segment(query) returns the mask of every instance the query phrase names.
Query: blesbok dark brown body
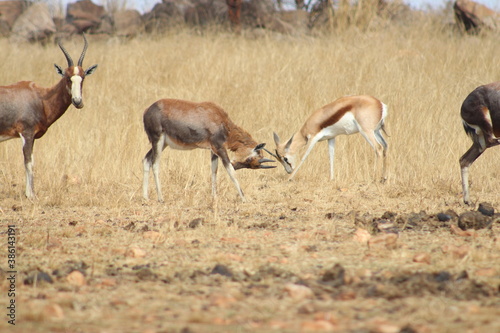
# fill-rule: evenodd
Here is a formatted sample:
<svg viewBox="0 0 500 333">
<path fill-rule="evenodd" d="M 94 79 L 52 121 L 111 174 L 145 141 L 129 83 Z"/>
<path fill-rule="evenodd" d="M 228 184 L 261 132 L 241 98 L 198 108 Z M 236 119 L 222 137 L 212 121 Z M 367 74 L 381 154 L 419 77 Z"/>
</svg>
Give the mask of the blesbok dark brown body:
<svg viewBox="0 0 500 333">
<path fill-rule="evenodd" d="M 328 140 L 330 167 L 330 179 L 334 179 L 334 149 L 336 136 L 360 133 L 372 147 L 376 154 L 377 162 L 382 161 L 381 182 L 386 181 L 386 151 L 388 146 L 381 132 L 384 128 L 384 122 L 387 115 L 387 106 L 375 97 L 364 95 L 357 96 L 344 96 L 325 106 L 313 112 L 298 132 L 293 135 L 287 142 L 282 143 L 278 135 L 274 132 L 274 138 L 276 145 L 276 157 L 290 175 L 289 180 L 293 178 L 317 142 Z M 304 147 L 308 147 L 299 162 L 298 157 L 300 150 Z"/>
<path fill-rule="evenodd" d="M 480 86 L 470 93 L 463 102 L 461 109 L 461 117 L 465 131 L 469 136 L 473 142 L 472 146 L 469 149 L 460 159 L 461 173 L 464 203 L 469 204 L 470 200 L 468 175 L 470 166 L 486 149 L 500 144 L 500 82 L 495 82 L 486 85 Z"/>
<path fill-rule="evenodd" d="M 81 67 L 88 45 L 84 35 L 84 48 L 76 66 L 68 53 L 60 43 L 59 45 L 67 60 L 68 66 L 64 71 L 60 66 L 55 65 L 57 71 L 63 78 L 51 88 L 44 88 L 31 81 L 23 81 L 7 86 L 0 86 L 0 141 L 16 138 L 22 138 L 24 160 L 26 176 L 26 196 L 30 198 L 34 196 L 33 173 L 33 150 L 34 140 L 42 137 L 50 126 L 63 115 L 72 103 L 78 109 L 83 108 L 82 87 L 85 76 L 93 73 L 97 65 L 92 66 L 85 70 Z"/>
<path fill-rule="evenodd" d="M 159 175 L 159 164 L 161 152 L 169 145 L 172 149 L 189 150 L 198 148 L 211 150 L 212 186 L 212 194 L 216 196 L 216 175 L 218 167 L 218 158 L 220 158 L 243 201 L 246 201 L 235 175 L 235 170 L 243 168 L 258 169 L 275 167 L 262 164 L 273 160 L 263 158 L 262 150 L 265 144 L 257 144 L 248 132 L 239 127 L 232 122 L 225 111 L 219 106 L 210 102 L 198 103 L 173 99 L 162 99 L 152 104 L 143 114 L 144 127 L 152 146 L 143 160 L 144 173 L 143 184 L 143 198 L 148 199 L 148 187 L 149 171 L 152 166 L 159 201 L 163 201 Z M 235 158 L 231 161 L 228 155 L 228 150 L 234 152 Z"/>
</svg>

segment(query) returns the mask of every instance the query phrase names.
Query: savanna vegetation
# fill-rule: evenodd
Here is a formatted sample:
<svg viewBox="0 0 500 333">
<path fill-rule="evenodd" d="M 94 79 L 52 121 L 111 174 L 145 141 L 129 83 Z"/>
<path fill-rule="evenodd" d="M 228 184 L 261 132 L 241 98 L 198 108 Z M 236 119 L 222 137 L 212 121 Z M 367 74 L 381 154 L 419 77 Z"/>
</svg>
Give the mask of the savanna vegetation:
<svg viewBox="0 0 500 333">
<path fill-rule="evenodd" d="M 20 139 L 0 143 L 0 192 L 1 240 L 6 238 L 7 224 L 17 225 L 17 322 L 14 328 L 3 319 L 0 328 L 20 332 L 199 332 L 308 331 L 379 332 L 492 332 L 500 330 L 500 223 L 490 220 L 489 227 L 468 232 L 457 228 L 458 215 L 474 209 L 483 201 L 500 208 L 498 195 L 500 150 L 487 150 L 471 168 L 471 197 L 476 207 L 463 206 L 458 160 L 471 144 L 463 130 L 459 114 L 462 101 L 476 86 L 499 80 L 497 34 L 464 35 L 432 17 L 401 25 L 380 21 L 374 25 L 344 27 L 313 35 L 288 36 L 264 32 L 244 31 L 239 35 L 217 29 L 197 30 L 179 29 L 160 36 L 147 36 L 127 41 L 90 39 L 84 67 L 100 64 L 95 73 L 84 81 L 84 109 L 70 108 L 34 146 L 36 201 L 24 198 L 24 171 Z M 218 199 L 211 199 L 209 151 L 164 151 L 161 173 L 165 203 L 141 200 L 142 160 L 150 146 L 143 129 L 142 112 L 160 97 L 215 102 L 224 108 L 235 122 L 273 150 L 273 130 L 287 140 L 312 111 L 344 95 L 369 93 L 389 106 L 386 128 L 388 135 L 388 180 L 384 185 L 374 181 L 375 153 L 360 135 L 337 138 L 335 181 L 329 181 L 327 143 L 319 144 L 291 183 L 281 165 L 271 170 L 237 170 L 237 176 L 249 202 L 243 204 L 223 168 L 219 168 Z M 52 64 L 66 65 L 58 46 L 14 45 L 0 38 L 0 86 L 27 79 L 49 87 L 59 79 Z M 64 44 L 74 58 L 81 52 L 83 41 L 77 36 Z M 6 258 L 0 284 L 2 308 L 7 304 Z M 452 219 L 437 219 L 440 211 Z M 156 198 L 153 186 L 149 197 Z"/>
</svg>

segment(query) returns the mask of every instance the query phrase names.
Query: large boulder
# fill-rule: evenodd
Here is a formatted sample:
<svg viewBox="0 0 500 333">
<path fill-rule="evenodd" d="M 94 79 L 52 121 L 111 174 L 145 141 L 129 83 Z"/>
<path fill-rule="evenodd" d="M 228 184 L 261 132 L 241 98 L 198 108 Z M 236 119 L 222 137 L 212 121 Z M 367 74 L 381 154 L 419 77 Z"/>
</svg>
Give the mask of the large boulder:
<svg viewBox="0 0 500 333">
<path fill-rule="evenodd" d="M 11 39 L 14 42 L 41 42 L 42 44 L 47 43 L 56 31 L 56 27 L 51 15 L 47 4 L 42 2 L 37 2 L 32 5 L 22 13 L 15 22 L 12 28 Z"/>
<path fill-rule="evenodd" d="M 498 30 L 500 27 L 500 14 L 494 11 L 486 6 L 471 0 L 457 0 L 454 4 L 455 19 L 459 25 L 463 26 L 466 31 L 471 32 L 476 32 L 484 28 L 494 30 Z"/>
<path fill-rule="evenodd" d="M 143 24 L 141 14 L 136 10 L 124 10 L 122 11 L 117 11 L 113 16 L 115 35 L 122 37 L 133 37 L 137 35 L 142 29 Z"/>
<path fill-rule="evenodd" d="M 102 22 L 106 12 L 103 6 L 96 5 L 90 0 L 80 0 L 75 3 L 71 3 L 67 5 L 67 12 L 66 21 L 72 25 L 76 28 L 78 33 L 87 32 L 97 32 L 101 27 Z"/>
<path fill-rule="evenodd" d="M 156 4 L 150 12 L 144 14 L 142 18 L 147 32 L 164 32 L 168 28 L 174 26 L 179 25 L 184 23 L 184 17 L 187 10 L 194 6 L 188 1 L 164 0 L 160 3 Z"/>
<path fill-rule="evenodd" d="M 8 36 L 14 24 L 17 19 L 28 6 L 27 2 L 23 1 L 0 1 L 0 36 Z"/>
<path fill-rule="evenodd" d="M 225 0 L 201 0 L 196 2 L 193 7 L 188 8 L 185 14 L 185 19 L 186 23 L 193 25 L 199 25 L 203 26 L 212 23 L 219 23 L 227 21 L 228 8 Z"/>
</svg>

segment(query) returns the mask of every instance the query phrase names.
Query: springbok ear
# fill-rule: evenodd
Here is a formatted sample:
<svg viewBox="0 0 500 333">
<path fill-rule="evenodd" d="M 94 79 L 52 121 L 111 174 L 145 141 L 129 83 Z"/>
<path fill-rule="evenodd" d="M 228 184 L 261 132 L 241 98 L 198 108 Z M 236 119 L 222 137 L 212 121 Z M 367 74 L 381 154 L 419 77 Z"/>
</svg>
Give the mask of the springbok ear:
<svg viewBox="0 0 500 333">
<path fill-rule="evenodd" d="M 265 147 L 266 144 L 264 143 L 260 143 L 262 144 L 258 144 L 254 149 L 255 152 L 257 152 L 261 150 Z"/>
<path fill-rule="evenodd" d="M 275 143 L 277 146 L 280 144 L 280 139 L 278 135 L 274 132 L 273 131 L 273 135 Z"/>
<path fill-rule="evenodd" d="M 55 67 L 58 74 L 62 76 L 64 76 L 64 72 L 62 68 L 56 64 L 54 64 Z"/>
<path fill-rule="evenodd" d="M 292 136 L 286 144 L 285 146 L 285 150 L 289 150 L 291 144 L 293 140 L 294 135 L 292 135 Z"/>
<path fill-rule="evenodd" d="M 96 65 L 90 66 L 87 70 L 86 68 L 85 72 L 86 77 L 87 75 L 91 75 L 96 69 L 98 67 L 97 63 Z"/>
</svg>

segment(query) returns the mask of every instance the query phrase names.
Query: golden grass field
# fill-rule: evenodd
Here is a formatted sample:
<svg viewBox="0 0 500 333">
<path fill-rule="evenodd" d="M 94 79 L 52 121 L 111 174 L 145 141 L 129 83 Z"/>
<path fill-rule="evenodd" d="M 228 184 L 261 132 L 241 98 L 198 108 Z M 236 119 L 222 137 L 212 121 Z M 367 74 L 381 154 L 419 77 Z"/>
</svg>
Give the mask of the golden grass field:
<svg viewBox="0 0 500 333">
<path fill-rule="evenodd" d="M 436 221 L 435 214 L 449 210 L 459 214 L 476 208 L 463 205 L 458 160 L 471 144 L 463 130 L 459 115 L 462 101 L 476 86 L 500 79 L 498 35 L 463 35 L 425 19 L 420 25 L 391 26 L 363 31 L 354 28 L 319 36 L 288 36 L 244 31 L 239 37 L 230 33 L 181 30 L 166 35 L 125 41 L 88 39 L 90 43 L 83 67 L 100 64 L 95 73 L 84 80 L 84 109 L 71 108 L 34 145 L 36 202 L 24 198 L 24 171 L 20 139 L 0 143 L 0 193 L 1 239 L 6 239 L 7 224 L 17 225 L 17 324 L 12 329 L 2 311 L 1 331 L 36 332 L 281 332 L 321 331 L 350 332 L 500 332 L 500 224 L 465 234 L 452 231 L 457 219 L 445 223 Z M 226 110 L 234 122 L 249 131 L 256 140 L 274 149 L 273 130 L 287 140 L 312 111 L 344 95 L 371 94 L 390 106 L 386 126 L 388 134 L 388 180 L 384 185 L 373 181 L 374 152 L 360 135 L 338 137 L 336 151 L 336 179 L 329 182 L 327 144 L 320 142 L 291 183 L 281 165 L 271 170 L 241 170 L 236 173 L 249 202 L 243 204 L 223 167 L 219 167 L 218 200 L 211 200 L 209 151 L 164 151 L 161 172 L 165 203 L 157 203 L 154 182 L 150 180 L 150 202 L 142 201 L 142 159 L 150 147 L 143 129 L 142 112 L 159 98 L 175 98 L 193 101 L 214 101 Z M 59 79 L 52 64 L 67 65 L 58 46 L 14 45 L 0 38 L 0 86 L 27 79 L 49 87 Z M 471 200 L 500 206 L 498 193 L 500 149 L 490 149 L 471 168 Z M 397 214 L 393 221 L 399 228 L 397 241 L 370 226 L 387 211 Z M 3 240 L 1 305 L 5 312 L 9 286 L 5 279 L 7 246 Z M 74 59 L 79 56 L 83 43 L 78 37 L 64 43 Z M 37 272 L 46 272 L 54 282 L 23 283 Z M 211 273 L 217 263 L 231 269 L 231 277 Z M 412 215 L 426 211 L 412 228 L 404 228 Z M 427 277 L 450 273 L 451 278 L 439 283 Z M 84 273 L 84 281 L 70 272 L 78 269 Z M 334 268 L 337 263 L 345 269 L 345 278 Z M 465 270 L 467 285 L 460 284 Z"/>
</svg>

